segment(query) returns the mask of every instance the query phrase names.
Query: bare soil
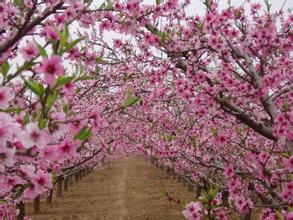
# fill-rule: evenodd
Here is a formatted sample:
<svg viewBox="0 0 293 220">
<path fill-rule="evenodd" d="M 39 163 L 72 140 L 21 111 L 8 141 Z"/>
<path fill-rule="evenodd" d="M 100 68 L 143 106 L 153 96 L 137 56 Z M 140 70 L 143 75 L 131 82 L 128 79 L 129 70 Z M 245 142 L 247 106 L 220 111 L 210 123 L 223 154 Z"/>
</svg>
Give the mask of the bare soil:
<svg viewBox="0 0 293 220">
<path fill-rule="evenodd" d="M 183 207 L 175 203 L 170 201 L 164 196 L 162 196 L 162 192 L 167 192 L 176 199 L 180 199 L 182 203 L 191 201 L 196 193 L 188 192 L 187 187 L 183 187 L 182 183 L 177 182 L 169 177 L 166 172 L 157 168 L 152 164 L 141 157 L 134 157 L 132 158 L 126 158 L 112 163 L 107 167 L 96 171 L 85 177 L 79 182 L 69 187 L 68 192 L 64 192 L 63 197 L 56 199 L 54 195 L 52 204 L 48 204 L 42 200 L 41 207 L 41 213 L 37 215 L 31 214 L 33 220 L 105 220 L 162 220 L 166 219 L 171 220 L 184 219 L 182 213 Z M 31 207 L 28 207 L 28 211 L 31 212 Z"/>
</svg>

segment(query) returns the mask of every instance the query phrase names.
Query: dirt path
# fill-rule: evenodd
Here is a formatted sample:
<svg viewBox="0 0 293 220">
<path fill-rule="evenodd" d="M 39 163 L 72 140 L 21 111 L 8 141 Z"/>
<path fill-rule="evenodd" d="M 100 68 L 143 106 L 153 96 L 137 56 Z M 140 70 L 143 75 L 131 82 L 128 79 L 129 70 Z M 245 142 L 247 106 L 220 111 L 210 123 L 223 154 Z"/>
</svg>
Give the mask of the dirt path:
<svg viewBox="0 0 293 220">
<path fill-rule="evenodd" d="M 175 180 L 171 180 L 166 173 L 140 157 L 133 157 L 135 158 L 124 159 L 114 162 L 108 167 L 94 172 L 89 175 L 79 182 L 70 187 L 68 192 L 65 192 L 63 198 L 53 198 L 53 202 L 51 205 L 44 203 L 41 204 L 41 214 L 37 215 L 32 215 L 32 220 L 67 220 L 71 219 L 94 220 L 162 220 L 166 219 L 171 220 L 183 219 L 182 214 L 182 207 L 173 202 L 169 202 L 166 198 L 161 196 L 162 191 L 170 193 L 176 198 L 182 201 L 190 201 L 193 197 L 193 193 L 188 192 L 187 189 Z"/>
</svg>

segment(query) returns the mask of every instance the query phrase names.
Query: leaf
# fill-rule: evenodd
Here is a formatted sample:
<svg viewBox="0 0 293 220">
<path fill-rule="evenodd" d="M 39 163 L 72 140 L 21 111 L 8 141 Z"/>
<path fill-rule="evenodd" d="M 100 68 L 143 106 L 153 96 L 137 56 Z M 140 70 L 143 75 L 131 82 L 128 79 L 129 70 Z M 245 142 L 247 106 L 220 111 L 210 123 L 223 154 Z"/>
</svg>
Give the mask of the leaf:
<svg viewBox="0 0 293 220">
<path fill-rule="evenodd" d="M 108 0 L 107 3 L 108 3 L 105 8 L 105 10 L 114 10 L 114 7 L 112 1 Z"/>
<path fill-rule="evenodd" d="M 44 47 L 43 48 L 40 44 L 36 43 L 38 48 L 39 54 L 42 56 L 47 58 L 48 56 L 48 55 Z"/>
<path fill-rule="evenodd" d="M 44 89 L 42 85 L 37 83 L 36 81 L 30 80 L 25 80 L 25 86 L 28 88 L 35 94 L 39 97 L 41 97 L 44 92 Z"/>
<path fill-rule="evenodd" d="M 53 106 L 57 99 L 59 94 L 56 92 L 52 93 L 54 94 L 49 94 L 47 99 L 46 108 L 47 106 L 47 111 L 49 111 L 52 106 Z"/>
<path fill-rule="evenodd" d="M 77 139 L 83 141 L 88 139 L 91 135 L 91 128 L 87 127 L 83 127 L 79 132 L 79 133 L 75 135 L 74 139 L 76 140 Z"/>
<path fill-rule="evenodd" d="M 75 93 L 79 93 L 81 90 L 81 88 L 76 88 L 75 91 Z"/>
<path fill-rule="evenodd" d="M 64 85 L 68 83 L 74 79 L 74 76 L 67 76 L 61 75 L 63 76 L 59 76 L 56 81 L 55 87 L 63 86 Z"/>
<path fill-rule="evenodd" d="M 66 23 L 63 28 L 63 31 L 60 33 L 59 34 L 61 45 L 61 47 L 64 47 L 66 45 L 69 35 L 68 25 Z"/>
<path fill-rule="evenodd" d="M 156 0 L 156 5 L 160 5 L 162 2 L 162 0 Z"/>
<path fill-rule="evenodd" d="M 132 93 L 131 89 L 129 89 L 127 90 L 126 99 L 122 105 L 122 108 L 125 109 L 132 106 L 137 103 L 140 99 L 139 97 L 136 97 L 132 95 Z"/>
<path fill-rule="evenodd" d="M 235 13 L 235 17 L 238 19 L 242 18 L 241 17 L 241 11 L 240 10 L 236 10 Z"/>
<path fill-rule="evenodd" d="M 203 30 L 204 24 L 203 22 L 199 22 L 197 25 L 197 27 L 201 32 Z"/>
<path fill-rule="evenodd" d="M 56 181 L 58 176 L 56 172 L 54 171 L 52 171 L 51 174 L 52 178 L 52 182 L 55 182 Z"/>
<path fill-rule="evenodd" d="M 290 110 L 290 106 L 288 102 L 285 101 L 283 105 L 284 111 L 287 112 Z"/>
<path fill-rule="evenodd" d="M 218 129 L 216 128 L 211 128 L 211 132 L 213 136 L 217 136 L 218 134 Z"/>
<path fill-rule="evenodd" d="M 14 4 L 20 7 L 21 6 L 23 6 L 23 0 L 14 0 L 14 2 L 13 0 Z"/>
<path fill-rule="evenodd" d="M 219 190 L 216 188 L 212 188 L 209 192 L 210 196 L 214 199 L 217 194 Z"/>
<path fill-rule="evenodd" d="M 42 118 L 40 120 L 39 118 L 39 122 L 38 125 L 40 129 L 44 129 L 46 127 L 47 121 L 46 119 Z"/>
<path fill-rule="evenodd" d="M 205 190 L 204 195 L 205 199 L 208 201 L 210 201 L 214 199 L 217 194 L 219 190 L 216 188 L 211 188 L 207 193 Z"/>
<path fill-rule="evenodd" d="M 168 34 L 169 33 L 163 32 L 159 32 L 158 34 L 160 38 L 161 42 L 166 43 L 169 38 L 170 38 Z"/>
<path fill-rule="evenodd" d="M 37 62 L 33 62 L 31 59 L 30 61 L 26 61 L 21 68 L 25 70 L 28 69 L 29 69 L 36 64 L 37 64 Z"/>
<path fill-rule="evenodd" d="M 104 57 L 100 56 L 96 58 L 96 64 L 98 64 L 102 62 L 103 62 L 103 58 Z"/>
<path fill-rule="evenodd" d="M 2 72 L 4 78 L 6 78 L 8 72 L 10 68 L 10 66 L 7 60 L 5 60 L 2 64 L 1 68 L 1 72 Z"/>
<path fill-rule="evenodd" d="M 24 118 L 23 121 L 24 126 L 25 125 L 29 123 L 30 121 L 30 117 L 29 113 L 27 113 Z"/>
<path fill-rule="evenodd" d="M 75 46 L 80 42 L 85 39 L 83 38 L 85 37 L 80 37 L 82 38 L 78 38 L 73 41 L 65 46 L 65 50 L 62 52 L 65 52 L 71 49 Z"/>
<path fill-rule="evenodd" d="M 166 195 L 166 191 L 163 189 L 159 189 L 159 192 L 160 198 L 164 197 Z"/>
<path fill-rule="evenodd" d="M 5 111 L 5 112 L 10 113 L 14 113 L 14 111 L 17 115 L 18 114 L 21 112 L 21 108 L 17 107 L 18 108 L 9 108 L 6 110 Z"/>
<path fill-rule="evenodd" d="M 69 111 L 69 103 L 68 105 L 67 103 L 63 105 L 63 110 L 65 114 L 66 112 L 66 115 Z"/>
</svg>

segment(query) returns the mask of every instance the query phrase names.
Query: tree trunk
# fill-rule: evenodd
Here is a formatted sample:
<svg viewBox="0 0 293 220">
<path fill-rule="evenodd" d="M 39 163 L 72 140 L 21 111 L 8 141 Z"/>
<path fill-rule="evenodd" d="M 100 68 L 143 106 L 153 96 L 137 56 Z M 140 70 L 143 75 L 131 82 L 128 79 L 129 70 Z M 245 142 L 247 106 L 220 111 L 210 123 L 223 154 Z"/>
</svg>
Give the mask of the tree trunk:
<svg viewBox="0 0 293 220">
<path fill-rule="evenodd" d="M 63 182 L 63 178 L 61 178 L 57 183 L 57 192 L 56 196 L 58 197 L 62 197 L 62 190 Z"/>
<path fill-rule="evenodd" d="M 37 196 L 34 200 L 33 205 L 34 213 L 36 214 L 40 213 L 40 196 Z"/>
<path fill-rule="evenodd" d="M 53 190 L 50 190 L 49 195 L 47 198 L 47 203 L 51 204 L 52 202 Z"/>
<path fill-rule="evenodd" d="M 24 220 L 25 214 L 25 204 L 23 202 L 19 202 L 17 205 L 17 209 L 19 209 L 19 213 L 17 217 L 17 220 Z"/>
</svg>

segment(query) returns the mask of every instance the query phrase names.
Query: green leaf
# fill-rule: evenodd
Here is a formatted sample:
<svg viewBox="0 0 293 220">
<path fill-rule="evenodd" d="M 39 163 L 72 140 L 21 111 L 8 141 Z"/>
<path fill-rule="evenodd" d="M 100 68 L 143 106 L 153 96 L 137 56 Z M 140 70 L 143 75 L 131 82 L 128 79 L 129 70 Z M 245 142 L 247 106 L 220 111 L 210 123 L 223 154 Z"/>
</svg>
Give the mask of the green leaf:
<svg viewBox="0 0 293 220">
<path fill-rule="evenodd" d="M 43 95 L 44 91 L 44 89 L 42 85 L 37 83 L 36 81 L 30 80 L 25 80 L 25 86 L 28 88 L 35 94 L 39 97 L 41 97 Z"/>
<path fill-rule="evenodd" d="M 100 56 L 96 58 L 96 64 L 98 64 L 102 62 L 103 62 L 103 58 L 104 57 Z"/>
<path fill-rule="evenodd" d="M 66 112 L 66 115 L 69 111 L 69 104 L 67 103 L 63 105 L 63 110 L 65 114 Z"/>
<path fill-rule="evenodd" d="M 201 32 L 203 30 L 204 24 L 203 22 L 199 22 L 197 25 L 197 27 Z"/>
<path fill-rule="evenodd" d="M 2 73 L 4 78 L 5 79 L 10 68 L 10 66 L 7 60 L 6 60 L 2 63 L 1 70 Z"/>
<path fill-rule="evenodd" d="M 132 93 L 131 89 L 128 89 L 127 92 L 126 96 L 126 100 L 123 102 L 122 107 L 124 109 L 125 109 L 134 105 L 141 99 L 138 97 L 133 96 Z"/>
<path fill-rule="evenodd" d="M 6 110 L 5 111 L 5 112 L 10 113 L 14 113 L 14 111 L 17 115 L 18 114 L 21 112 L 21 108 L 17 107 L 18 108 L 9 108 Z"/>
<path fill-rule="evenodd" d="M 106 8 L 105 6 L 105 10 L 114 10 L 113 2 L 109 0 L 107 2 Z"/>
<path fill-rule="evenodd" d="M 166 195 L 166 191 L 163 189 L 159 189 L 159 192 L 160 198 L 164 197 Z"/>
<path fill-rule="evenodd" d="M 71 49 L 75 46 L 80 42 L 85 39 L 83 38 L 85 37 L 80 37 L 82 38 L 78 38 L 73 41 L 65 46 L 65 50 L 62 52 L 65 52 Z"/>
<path fill-rule="evenodd" d="M 39 121 L 38 125 L 40 129 L 44 129 L 46 127 L 47 121 L 46 119 L 42 118 L 40 118 Z"/>
<path fill-rule="evenodd" d="M 75 91 L 75 93 L 79 93 L 81 90 L 81 88 L 76 88 Z"/>
<path fill-rule="evenodd" d="M 284 111 L 287 112 L 290 110 L 290 106 L 288 102 L 285 101 L 283 105 Z"/>
<path fill-rule="evenodd" d="M 91 128 L 87 127 L 83 127 L 79 132 L 79 133 L 76 134 L 74 138 L 75 140 L 77 139 L 83 141 L 88 139 L 91 135 Z"/>
<path fill-rule="evenodd" d="M 14 0 L 14 2 L 13 0 L 14 4 L 20 7 L 21 6 L 23 6 L 23 0 Z"/>
<path fill-rule="evenodd" d="M 204 192 L 204 196 L 207 201 L 210 201 L 214 199 L 217 194 L 219 190 L 216 188 L 211 188 L 208 192 Z"/>
<path fill-rule="evenodd" d="M 23 121 L 24 126 L 25 125 L 29 123 L 30 121 L 30 117 L 29 113 L 27 113 L 24 118 Z"/>
<path fill-rule="evenodd" d="M 156 5 L 160 5 L 162 2 L 162 0 L 156 0 Z"/>
<path fill-rule="evenodd" d="M 55 87 L 62 86 L 68 83 L 74 79 L 74 76 L 67 76 L 61 75 L 63 76 L 59 76 L 56 81 Z"/>
<path fill-rule="evenodd" d="M 166 41 L 170 38 L 168 33 L 164 32 L 159 32 L 158 34 L 160 38 L 161 42 L 166 43 Z"/>
<path fill-rule="evenodd" d="M 37 64 L 37 62 L 33 62 L 31 59 L 30 61 L 26 61 L 21 68 L 25 70 L 28 69 L 29 69 L 36 64 Z"/>
<path fill-rule="evenodd" d="M 44 47 L 43 48 L 40 44 L 36 43 L 38 48 L 39 54 L 42 56 L 47 58 L 48 56 L 48 55 Z"/>
<path fill-rule="evenodd" d="M 242 18 L 241 17 L 241 11 L 240 10 L 236 10 L 235 13 L 235 17 L 238 19 Z"/>
<path fill-rule="evenodd" d="M 52 171 L 51 174 L 52 178 L 52 182 L 55 182 L 56 181 L 58 176 L 56 172 L 54 171 Z"/>
<path fill-rule="evenodd" d="M 65 24 L 64 25 L 62 32 L 58 31 L 59 39 L 60 37 L 60 42 L 62 47 L 66 45 L 67 41 L 69 35 L 68 26 L 69 25 Z"/>
<path fill-rule="evenodd" d="M 54 94 L 49 94 L 47 99 L 46 108 L 47 106 L 47 111 L 49 111 L 52 106 L 53 106 L 57 99 L 59 94 L 56 92 L 52 93 Z"/>
</svg>

